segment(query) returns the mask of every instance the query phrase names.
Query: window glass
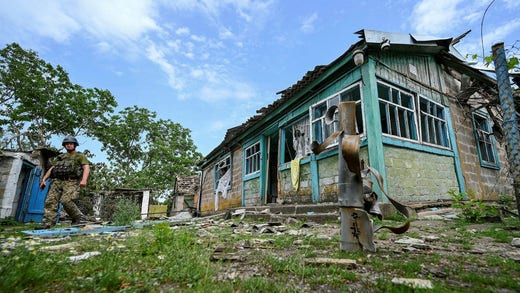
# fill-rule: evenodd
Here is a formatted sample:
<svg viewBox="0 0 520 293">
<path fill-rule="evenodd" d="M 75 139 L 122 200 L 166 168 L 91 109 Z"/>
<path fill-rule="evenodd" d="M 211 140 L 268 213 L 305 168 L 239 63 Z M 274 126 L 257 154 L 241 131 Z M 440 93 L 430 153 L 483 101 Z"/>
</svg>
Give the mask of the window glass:
<svg viewBox="0 0 520 293">
<path fill-rule="evenodd" d="M 293 123 L 283 129 L 285 141 L 284 142 L 284 154 L 283 163 L 289 162 L 296 158 L 302 157 L 307 155 L 311 153 L 310 149 L 310 145 L 311 141 L 310 134 L 309 117 L 305 116 L 304 118 L 300 119 Z"/>
<path fill-rule="evenodd" d="M 230 176 L 231 170 L 231 156 L 228 155 L 222 159 L 217 162 L 215 166 L 215 187 L 216 189 L 220 181 L 227 180 L 225 183 L 226 183 L 224 187 L 228 188 L 231 184 Z"/>
<path fill-rule="evenodd" d="M 382 126 L 382 132 L 389 135 L 414 140 L 418 140 L 414 101 L 414 97 L 412 94 L 400 89 L 382 83 L 378 83 L 378 92 L 380 111 L 380 115 Z M 388 94 L 392 97 L 389 101 Z"/>
<path fill-rule="evenodd" d="M 420 103 L 420 117 L 421 131 L 422 141 L 426 143 L 433 144 L 445 147 L 449 147 L 449 141 L 447 131 L 447 127 L 444 112 L 444 106 L 436 103 L 430 100 L 425 97 L 421 96 L 419 99 Z"/>
<path fill-rule="evenodd" d="M 258 142 L 245 149 L 245 173 L 246 175 L 254 173 L 260 171 L 261 160 L 260 153 L 261 155 L 260 148 L 260 142 Z"/>
<path fill-rule="evenodd" d="M 336 112 L 332 123 L 328 124 L 325 121 L 325 116 L 328 108 L 334 105 L 338 106 L 339 102 L 352 101 L 356 101 L 356 118 L 357 134 L 363 134 L 364 130 L 361 100 L 362 101 L 360 84 L 357 83 L 335 94 L 330 96 L 311 107 L 312 119 L 311 123 L 312 135 L 312 140 L 315 140 L 321 143 L 328 137 L 336 131 L 338 131 L 338 113 Z"/>
<path fill-rule="evenodd" d="M 475 113 L 473 117 L 474 117 L 474 125 L 476 134 L 477 144 L 481 161 L 488 164 L 495 165 L 497 164 L 497 159 L 496 161 L 493 142 L 491 136 L 492 135 L 487 118 L 485 116 Z"/>
</svg>

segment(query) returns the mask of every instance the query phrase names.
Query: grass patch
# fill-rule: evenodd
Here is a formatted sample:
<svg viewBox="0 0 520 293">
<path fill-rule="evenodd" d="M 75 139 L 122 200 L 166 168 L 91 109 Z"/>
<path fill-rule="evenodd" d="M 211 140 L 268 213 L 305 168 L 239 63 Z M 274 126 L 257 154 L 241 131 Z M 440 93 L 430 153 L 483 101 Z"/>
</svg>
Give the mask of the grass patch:
<svg viewBox="0 0 520 293">
<path fill-rule="evenodd" d="M 301 292 L 410 292 L 414 290 L 406 286 L 392 284 L 393 277 L 428 279 L 435 283 L 432 292 L 468 292 L 509 290 L 520 291 L 520 266 L 514 259 L 506 257 L 504 253 L 475 254 L 468 251 L 482 241 L 495 241 L 494 245 L 507 244 L 512 237 L 519 237 L 519 231 L 506 229 L 517 224 L 518 220 L 507 220 L 505 224 L 478 224 L 479 230 L 475 232 L 470 223 L 465 221 L 437 222 L 426 230 L 415 226 L 403 236 L 419 238 L 425 234 L 443 235 L 432 246 L 447 249 L 417 250 L 405 251 L 402 245 L 395 244 L 388 232 L 378 232 L 377 252 L 369 253 L 360 251 L 348 252 L 340 250 L 339 233 L 325 234 L 332 229 L 330 225 L 323 230 L 319 230 L 320 224 L 310 228 L 302 228 L 300 223 L 289 226 L 287 231 L 298 230 L 302 233 L 262 233 L 246 231 L 242 227 L 252 227 L 250 222 L 213 222 L 209 225 L 187 225 L 172 226 L 166 222 L 111 235 L 79 235 L 49 243 L 22 237 L 18 227 L 0 233 L 0 242 L 4 251 L 0 264 L 0 288 L 9 288 L 13 292 L 104 292 Z M 321 265 L 309 264 L 305 259 L 319 257 L 356 260 L 357 268 L 350 269 L 334 264 Z M 69 262 L 68 257 L 95 251 L 101 253 L 79 262 Z M 46 250 L 43 247 L 75 242 L 73 247 L 56 251 Z M 216 249 L 229 258 L 213 259 Z M 445 276 L 440 276 L 434 272 L 442 272 Z"/>
</svg>

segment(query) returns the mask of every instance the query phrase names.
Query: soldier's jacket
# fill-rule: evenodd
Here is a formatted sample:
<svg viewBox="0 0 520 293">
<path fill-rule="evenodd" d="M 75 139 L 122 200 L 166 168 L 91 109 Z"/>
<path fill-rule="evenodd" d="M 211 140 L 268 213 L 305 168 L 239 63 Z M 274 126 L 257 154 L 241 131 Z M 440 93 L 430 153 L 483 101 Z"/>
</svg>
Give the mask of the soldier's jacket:
<svg viewBox="0 0 520 293">
<path fill-rule="evenodd" d="M 54 167 L 51 173 L 51 178 L 62 179 L 80 179 L 83 173 L 83 165 L 88 164 L 88 160 L 81 152 L 76 152 L 72 154 L 66 153 L 62 154 L 55 158 L 52 163 L 53 167 Z"/>
</svg>

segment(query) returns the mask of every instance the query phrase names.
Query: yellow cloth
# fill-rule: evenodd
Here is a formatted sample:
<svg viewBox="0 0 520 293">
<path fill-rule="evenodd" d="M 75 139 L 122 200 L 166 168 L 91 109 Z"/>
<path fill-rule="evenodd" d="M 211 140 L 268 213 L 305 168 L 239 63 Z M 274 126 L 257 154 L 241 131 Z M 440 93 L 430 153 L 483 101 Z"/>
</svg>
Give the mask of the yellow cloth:
<svg viewBox="0 0 520 293">
<path fill-rule="evenodd" d="M 301 158 L 297 158 L 291 161 L 291 179 L 293 187 L 297 190 L 299 189 L 300 173 L 300 164 Z"/>
</svg>

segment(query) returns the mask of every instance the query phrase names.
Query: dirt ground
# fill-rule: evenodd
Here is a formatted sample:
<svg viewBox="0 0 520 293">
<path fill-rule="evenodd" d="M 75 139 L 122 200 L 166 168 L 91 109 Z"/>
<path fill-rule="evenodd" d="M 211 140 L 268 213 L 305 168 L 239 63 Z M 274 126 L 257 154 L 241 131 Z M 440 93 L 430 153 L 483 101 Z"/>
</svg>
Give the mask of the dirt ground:
<svg viewBox="0 0 520 293">
<path fill-rule="evenodd" d="M 410 228 L 405 234 L 399 235 L 393 234 L 387 230 L 380 230 L 374 236 L 377 252 L 354 253 L 352 262 L 345 267 L 358 277 L 350 285 L 348 290 L 377 292 L 381 290 L 380 281 L 398 284 L 403 279 L 413 288 L 435 289 L 465 291 L 473 291 L 477 288 L 485 288 L 491 292 L 517 292 L 520 287 L 520 247 L 512 246 L 511 239 L 520 236 L 520 227 L 508 226 L 504 223 L 461 224 L 457 219 L 457 214 L 455 210 L 449 208 L 418 213 L 418 218 L 412 222 Z M 339 250 L 339 242 L 333 242 L 339 238 L 340 224 L 316 224 L 310 223 L 297 230 L 279 230 L 275 225 L 263 232 L 261 227 L 253 228 L 249 225 L 238 224 L 233 231 L 238 234 L 249 233 L 293 233 L 293 235 L 311 235 L 316 238 L 330 240 L 331 246 L 313 251 L 315 259 L 343 266 L 342 257 L 338 258 L 333 256 Z M 265 275 L 265 269 L 258 266 L 250 255 L 252 250 L 263 249 L 266 239 L 253 239 L 245 244 L 235 244 L 230 253 L 222 255 L 221 251 L 231 251 L 229 246 L 216 251 L 216 258 L 229 260 L 220 275 L 220 279 L 248 278 L 255 275 L 260 276 Z M 266 249 L 263 253 L 273 253 L 282 259 L 288 259 L 299 250 L 306 249 L 307 241 L 298 239 L 290 247 L 278 250 Z M 499 280 L 494 284 L 494 276 L 507 278 L 512 283 L 504 289 Z M 506 242 L 491 237 L 494 231 L 510 236 Z M 320 291 L 337 292 L 334 288 L 323 286 Z M 475 284 L 472 278 L 483 279 L 481 284 Z M 309 291 L 308 287 L 301 283 L 301 291 Z M 414 275 L 410 278 L 401 278 L 404 275 Z M 507 267 L 501 264 L 509 263 Z"/>
</svg>

